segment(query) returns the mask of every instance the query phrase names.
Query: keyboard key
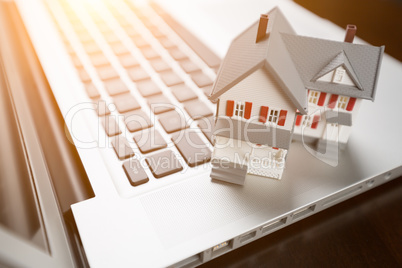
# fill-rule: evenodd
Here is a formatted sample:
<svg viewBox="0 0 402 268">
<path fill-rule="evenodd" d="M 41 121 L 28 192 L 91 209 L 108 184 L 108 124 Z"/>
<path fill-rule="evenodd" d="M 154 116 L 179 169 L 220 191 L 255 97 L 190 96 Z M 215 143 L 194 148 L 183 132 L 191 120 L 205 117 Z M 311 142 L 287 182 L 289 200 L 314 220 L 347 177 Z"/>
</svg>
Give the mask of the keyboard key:
<svg viewBox="0 0 402 268">
<path fill-rule="evenodd" d="M 121 55 L 128 54 L 129 52 L 129 51 L 126 46 L 125 46 L 120 42 L 113 44 L 111 47 L 113 51 L 116 55 Z"/>
<path fill-rule="evenodd" d="M 148 42 L 143 38 L 140 36 L 135 36 L 133 37 L 132 38 L 132 39 L 135 44 L 138 48 L 140 48 L 144 47 L 149 46 Z"/>
<path fill-rule="evenodd" d="M 160 55 L 151 47 L 145 47 L 141 49 L 141 51 L 145 58 L 149 60 L 154 59 L 160 57 Z"/>
<path fill-rule="evenodd" d="M 179 63 L 183 70 L 187 73 L 196 72 L 194 71 L 199 71 L 200 69 L 197 65 L 190 60 L 182 60 L 184 61 L 180 61 Z"/>
<path fill-rule="evenodd" d="M 91 42 L 84 44 L 84 50 L 89 54 L 99 53 L 103 52 L 101 50 L 98 46 L 93 40 L 92 42 Z"/>
<path fill-rule="evenodd" d="M 86 91 L 88 96 L 92 99 L 95 99 L 100 97 L 100 95 L 98 91 L 94 85 L 92 84 L 94 83 L 86 83 L 85 86 Z"/>
<path fill-rule="evenodd" d="M 126 25 L 125 27 L 124 25 L 124 28 L 127 34 L 131 37 L 138 37 L 139 35 L 138 31 L 130 25 Z"/>
<path fill-rule="evenodd" d="M 173 135 L 172 140 L 183 157 L 189 166 L 192 167 L 208 162 L 211 158 L 211 151 L 194 130 L 185 130 L 180 132 Z"/>
<path fill-rule="evenodd" d="M 105 24 L 106 26 L 106 24 L 103 19 L 104 18 L 100 17 L 97 13 L 96 16 L 94 13 L 92 16 L 93 21 L 98 25 Z"/>
<path fill-rule="evenodd" d="M 172 48 L 168 50 L 170 54 L 174 59 L 178 61 L 183 60 L 187 58 L 187 55 L 179 49 L 177 47 L 173 47 L 175 48 Z"/>
<path fill-rule="evenodd" d="M 173 86 L 184 82 L 176 73 L 172 72 L 164 72 L 166 73 L 161 73 L 160 76 L 163 82 L 168 86 Z"/>
<path fill-rule="evenodd" d="M 170 67 L 163 59 L 159 58 L 157 59 L 153 59 L 150 63 L 155 71 L 157 72 L 161 72 L 166 71 L 171 69 Z"/>
<path fill-rule="evenodd" d="M 110 115 L 109 116 L 103 117 L 102 118 L 102 122 L 106 132 L 108 136 L 114 136 L 122 133 L 114 117 Z"/>
<path fill-rule="evenodd" d="M 139 65 L 138 61 L 131 55 L 124 55 L 119 57 L 120 63 L 121 63 L 123 67 L 128 68 L 126 67 L 131 67 Z"/>
<path fill-rule="evenodd" d="M 109 33 L 105 33 L 104 36 L 105 39 L 109 44 L 118 42 L 120 41 L 118 37 L 112 32 L 107 32 Z"/>
<path fill-rule="evenodd" d="M 141 110 L 137 110 L 124 114 L 124 120 L 126 125 L 130 132 L 133 132 L 145 129 L 153 126 L 153 125 L 148 115 L 147 115 Z"/>
<path fill-rule="evenodd" d="M 213 86 L 211 85 L 206 87 L 201 88 L 201 89 L 208 98 L 209 98 L 212 92 Z M 213 103 L 217 103 L 219 101 L 217 100 L 209 100 Z"/>
<path fill-rule="evenodd" d="M 140 18 L 143 23 L 147 28 L 152 28 L 156 26 L 152 23 L 152 21 L 150 20 L 145 16 L 141 17 Z"/>
<path fill-rule="evenodd" d="M 90 59 L 93 65 L 96 67 L 107 65 L 109 65 L 109 61 L 103 53 L 97 53 L 89 56 Z"/>
<path fill-rule="evenodd" d="M 178 172 L 182 170 L 183 168 L 174 154 L 172 150 L 169 150 L 157 153 L 156 153 L 147 157 L 146 161 L 150 168 L 155 178 L 159 178 Z"/>
<path fill-rule="evenodd" d="M 194 99 L 198 98 L 198 97 L 193 90 L 186 85 L 184 84 L 180 85 L 178 85 L 171 88 L 173 94 L 179 102 L 183 102 Z"/>
<path fill-rule="evenodd" d="M 161 124 L 167 133 L 170 133 L 184 129 L 188 126 L 188 125 L 185 118 L 183 113 L 181 111 L 173 110 L 175 111 L 170 111 L 163 114 L 159 116 L 159 120 Z"/>
<path fill-rule="evenodd" d="M 117 78 L 119 77 L 119 75 L 115 69 L 111 66 L 104 66 L 96 68 L 100 79 L 103 80 L 107 80 Z"/>
<path fill-rule="evenodd" d="M 209 109 L 207 105 L 199 100 L 195 100 L 193 101 L 185 102 L 184 107 L 187 112 L 194 120 L 200 118 L 209 116 L 213 114 L 211 110 Z"/>
<path fill-rule="evenodd" d="M 75 52 L 72 46 L 70 45 L 72 44 L 66 43 L 66 49 L 68 54 L 72 54 L 75 53 Z"/>
<path fill-rule="evenodd" d="M 199 57 L 203 59 L 206 64 L 210 67 L 216 67 L 220 65 L 221 59 L 217 56 L 185 27 L 178 22 L 167 13 L 162 11 L 160 8 L 155 8 L 157 5 L 153 4 L 154 9 L 162 18 L 181 38 L 197 53 Z"/>
<path fill-rule="evenodd" d="M 146 71 L 143 68 L 139 66 L 133 68 L 127 69 L 128 74 L 132 80 L 136 82 L 139 81 L 150 78 Z"/>
<path fill-rule="evenodd" d="M 129 91 L 127 87 L 123 82 L 122 80 L 118 79 L 111 79 L 113 80 L 109 80 L 104 83 L 106 91 L 112 96 L 119 94 L 128 92 Z"/>
<path fill-rule="evenodd" d="M 73 54 L 72 53 L 71 58 L 72 60 L 74 65 L 77 69 L 80 68 L 84 67 L 83 66 L 80 60 L 77 55 Z"/>
<path fill-rule="evenodd" d="M 151 80 L 145 80 L 147 81 L 143 81 L 136 84 L 137 89 L 138 89 L 142 96 L 146 97 L 158 94 L 162 93 L 161 92 L 160 88 Z"/>
<path fill-rule="evenodd" d="M 142 153 L 147 153 L 151 152 L 167 147 L 167 144 L 160 133 L 154 128 L 152 128 L 139 132 L 136 136 L 135 134 L 134 139 L 138 147 Z"/>
<path fill-rule="evenodd" d="M 88 32 L 84 31 L 85 32 L 80 32 L 82 33 L 78 34 L 78 37 L 82 44 L 83 43 L 89 43 L 93 42 L 93 40 L 91 36 Z"/>
<path fill-rule="evenodd" d="M 149 181 L 149 179 L 142 166 L 140 160 L 136 159 L 133 158 L 123 163 L 123 168 L 128 178 L 131 185 L 136 186 L 143 184 Z"/>
<path fill-rule="evenodd" d="M 97 104 L 97 112 L 98 116 L 102 116 L 109 115 L 110 113 L 110 111 L 107 105 L 106 106 L 106 102 L 102 100 L 99 100 Z"/>
<path fill-rule="evenodd" d="M 77 20 L 79 21 L 73 22 L 71 20 L 72 26 L 77 33 L 86 32 L 87 32 L 86 28 L 84 26 L 81 22 L 82 21 Z"/>
<path fill-rule="evenodd" d="M 115 105 L 118 112 L 122 113 L 137 109 L 141 108 L 141 107 L 137 101 L 132 95 L 128 93 L 129 94 L 124 94 L 118 95 L 118 96 L 113 98 L 113 101 Z"/>
<path fill-rule="evenodd" d="M 176 47 L 176 46 L 171 40 L 166 37 L 162 38 L 159 38 L 159 40 L 162 46 L 166 49 L 170 49 Z"/>
<path fill-rule="evenodd" d="M 96 24 L 98 29 L 99 29 L 101 33 L 105 34 L 107 33 L 111 33 L 112 31 L 112 30 L 106 23 L 102 21 L 102 23 L 98 23 Z"/>
<path fill-rule="evenodd" d="M 175 107 L 174 106 L 166 96 L 162 94 L 154 96 L 148 98 L 148 103 L 152 112 L 153 112 L 156 114 L 158 114 L 173 110 L 174 110 Z"/>
<path fill-rule="evenodd" d="M 201 87 L 205 87 L 213 84 L 213 80 L 207 76 L 203 73 L 202 72 L 198 72 L 191 75 L 191 77 L 194 82 L 197 86 L 201 88 Z"/>
<path fill-rule="evenodd" d="M 113 13 L 116 17 L 116 18 L 121 26 L 125 28 L 126 27 L 131 27 L 131 23 L 126 20 L 121 14 L 119 11 L 115 10 L 115 12 Z"/>
<path fill-rule="evenodd" d="M 79 76 L 82 82 L 87 83 L 85 82 L 90 82 L 91 80 L 90 76 L 89 75 L 86 71 L 85 69 L 80 69 L 78 70 Z"/>
<path fill-rule="evenodd" d="M 155 38 L 160 38 L 165 36 L 163 32 L 160 31 L 158 27 L 152 27 L 149 29 Z"/>
<path fill-rule="evenodd" d="M 204 87 L 201 88 L 204 93 L 208 98 L 212 92 L 212 85 Z"/>
<path fill-rule="evenodd" d="M 214 117 L 212 116 L 204 118 L 203 118 L 197 121 L 197 124 L 203 133 L 211 143 L 212 144 L 214 144 L 213 136 L 212 136 L 215 123 L 214 122 Z"/>
<path fill-rule="evenodd" d="M 134 153 L 128 142 L 126 138 L 120 135 L 112 139 L 111 143 L 119 159 L 122 160 L 129 158 L 135 155 L 134 154 Z"/>
</svg>

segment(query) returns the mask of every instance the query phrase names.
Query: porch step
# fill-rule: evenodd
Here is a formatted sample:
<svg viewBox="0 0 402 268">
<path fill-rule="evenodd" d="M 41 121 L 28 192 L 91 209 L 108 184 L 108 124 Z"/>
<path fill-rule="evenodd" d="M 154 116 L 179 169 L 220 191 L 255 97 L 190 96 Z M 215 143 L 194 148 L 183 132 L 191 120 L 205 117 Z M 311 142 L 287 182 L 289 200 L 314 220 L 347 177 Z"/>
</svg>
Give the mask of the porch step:
<svg viewBox="0 0 402 268">
<path fill-rule="evenodd" d="M 243 185 L 247 174 L 248 167 L 245 165 L 239 165 L 241 164 L 226 161 L 222 161 L 216 158 L 211 161 L 212 166 L 211 175 L 210 175 L 212 179 L 220 180 L 223 181 L 236 184 Z"/>
</svg>

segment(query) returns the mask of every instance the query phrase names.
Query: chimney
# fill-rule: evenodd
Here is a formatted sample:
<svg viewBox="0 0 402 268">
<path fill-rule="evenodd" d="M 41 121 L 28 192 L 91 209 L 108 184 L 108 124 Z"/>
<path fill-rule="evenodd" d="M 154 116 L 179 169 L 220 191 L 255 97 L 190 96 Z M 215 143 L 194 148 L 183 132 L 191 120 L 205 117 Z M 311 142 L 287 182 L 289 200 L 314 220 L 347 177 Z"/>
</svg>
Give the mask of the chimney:
<svg viewBox="0 0 402 268">
<path fill-rule="evenodd" d="M 259 22 L 258 30 L 256 39 L 256 43 L 257 43 L 262 39 L 265 37 L 268 23 L 268 14 L 261 14 Z"/>
<path fill-rule="evenodd" d="M 354 25 L 348 24 L 346 28 L 346 33 L 345 37 L 344 42 L 353 43 L 353 40 L 357 30 L 357 27 Z"/>
</svg>

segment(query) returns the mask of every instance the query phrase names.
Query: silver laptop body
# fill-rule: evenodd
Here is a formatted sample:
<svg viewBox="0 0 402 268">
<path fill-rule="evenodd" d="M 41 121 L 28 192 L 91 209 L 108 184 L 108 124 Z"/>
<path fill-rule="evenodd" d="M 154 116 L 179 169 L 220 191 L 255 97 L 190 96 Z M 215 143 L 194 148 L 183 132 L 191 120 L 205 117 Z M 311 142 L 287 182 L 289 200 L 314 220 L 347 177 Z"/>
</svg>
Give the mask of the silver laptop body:
<svg viewBox="0 0 402 268">
<path fill-rule="evenodd" d="M 165 71 L 158 72 L 147 49 L 142 49 L 134 40 L 118 17 L 123 17 L 170 66 L 168 71 L 172 71 L 196 94 L 190 101 L 197 100 L 214 113 L 216 106 L 208 100 L 204 88 L 194 78 L 193 73 L 187 71 L 144 21 L 142 17 L 150 18 L 160 31 L 174 41 L 179 50 L 191 60 L 207 78 L 214 80 L 216 68 L 197 53 L 164 19 L 169 16 L 188 30 L 222 59 L 232 39 L 265 12 L 276 6 L 280 7 L 298 34 L 343 41 L 344 30 L 320 18 L 289 1 L 169 1 L 151 5 L 146 2 L 133 5 L 130 1 L 88 1 L 15 0 L 65 122 L 71 140 L 75 145 L 94 192 L 94 197 L 72 205 L 72 211 L 89 265 L 93 267 L 191 267 L 201 264 L 345 200 L 402 175 L 402 144 L 399 139 L 402 135 L 402 125 L 398 120 L 402 65 L 387 55 L 383 59 L 375 103 L 364 101 L 346 149 L 340 152 L 336 165 L 329 165 L 315 156 L 301 142 L 293 142 L 288 156 L 286 170 L 281 181 L 248 175 L 244 187 L 210 180 L 210 163 L 206 161 L 193 164 L 182 153 L 182 148 L 172 140 L 175 131 L 168 131 L 163 121 L 164 113 L 150 112 L 150 96 L 140 90 L 141 79 L 137 82 L 130 73 L 131 68 L 142 67 L 160 91 L 155 96 L 163 94 L 188 123 L 187 128 L 195 131 L 207 150 L 213 148 L 210 140 L 200 127 L 200 118 L 193 118 L 187 101 L 180 101 L 172 88 L 164 77 Z M 121 94 L 115 94 L 106 87 L 108 76 L 116 74 L 128 89 L 123 93 L 132 95 L 144 113 L 149 114 L 151 124 L 161 135 L 167 146 L 148 152 L 134 141 L 137 133 L 148 129 L 144 127 L 138 131 L 130 131 L 120 106 L 114 104 Z M 71 13 L 81 21 L 113 68 L 101 73 L 96 65 L 83 41 L 71 23 Z M 113 37 L 105 34 L 99 27 L 98 19 L 105 22 L 118 39 L 138 61 L 138 65 L 125 67 L 113 43 Z M 149 161 L 163 152 L 170 152 L 182 168 L 170 169 L 161 175 L 152 168 Z M 99 99 L 104 100 L 121 133 L 110 135 L 116 128 L 104 124 L 105 116 L 99 114 Z M 131 158 L 143 163 L 143 180 L 130 179 L 129 170 L 124 166 Z M 121 158 L 113 144 L 116 136 L 124 136 L 133 152 L 126 157 L 127 151 L 123 150 Z M 86 71 L 87 78 L 76 66 L 66 45 L 66 39 Z M 86 87 L 88 80 L 92 82 L 101 97 L 93 98 Z M 70 261 L 60 260 L 67 267 Z M 357 38 L 356 43 L 365 42 Z"/>
</svg>

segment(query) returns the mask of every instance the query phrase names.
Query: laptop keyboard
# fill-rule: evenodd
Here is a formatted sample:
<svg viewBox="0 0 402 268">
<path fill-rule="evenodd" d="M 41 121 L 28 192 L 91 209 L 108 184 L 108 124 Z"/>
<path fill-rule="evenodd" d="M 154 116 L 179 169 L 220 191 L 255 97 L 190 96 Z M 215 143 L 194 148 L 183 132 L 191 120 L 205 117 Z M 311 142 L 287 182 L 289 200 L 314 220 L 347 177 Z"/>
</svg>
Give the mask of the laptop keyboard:
<svg viewBox="0 0 402 268">
<path fill-rule="evenodd" d="M 139 8 L 129 1 L 76 1 L 59 0 L 47 2 L 47 6 L 65 45 L 88 97 L 96 103 L 99 121 L 108 136 L 111 147 L 120 163 L 118 167 L 124 171 L 127 180 L 132 187 L 140 187 L 147 184 L 150 180 L 160 179 L 181 171 L 185 165 L 192 168 L 210 161 L 213 140 L 211 134 L 212 118 L 214 106 L 207 98 L 212 86 L 220 60 L 203 45 L 157 6 L 153 4 Z M 161 166 L 162 160 L 169 163 Z M 179 162 L 177 156 L 181 156 L 183 160 Z"/>
</svg>

